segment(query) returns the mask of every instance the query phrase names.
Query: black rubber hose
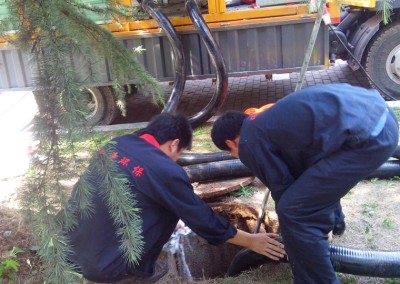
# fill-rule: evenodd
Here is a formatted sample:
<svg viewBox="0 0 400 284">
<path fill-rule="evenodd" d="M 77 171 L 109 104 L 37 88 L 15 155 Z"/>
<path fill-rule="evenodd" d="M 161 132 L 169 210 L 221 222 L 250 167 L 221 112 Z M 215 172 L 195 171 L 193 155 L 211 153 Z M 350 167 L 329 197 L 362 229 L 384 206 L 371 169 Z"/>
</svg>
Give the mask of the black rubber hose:
<svg viewBox="0 0 400 284">
<path fill-rule="evenodd" d="M 187 166 L 182 167 L 188 175 L 191 182 L 197 182 L 228 178 L 233 178 L 244 177 L 253 175 L 251 171 L 238 159 L 234 159 L 232 160 L 220 161 Z"/>
<path fill-rule="evenodd" d="M 191 124 L 195 127 L 206 121 L 215 114 L 222 105 L 226 98 L 228 93 L 228 76 L 225 64 L 219 47 L 212 35 L 198 8 L 196 1 L 192 0 L 185 0 L 185 6 L 193 24 L 198 31 L 201 38 L 207 49 L 208 53 L 216 71 L 216 86 L 214 94 L 212 98 L 205 108 L 196 114 L 188 118 Z"/>
<path fill-rule="evenodd" d="M 191 165 L 205 163 L 222 161 L 235 159 L 237 159 L 227 152 L 223 151 L 218 151 L 220 152 L 200 153 L 185 153 L 181 155 L 177 161 L 178 164 L 182 166 L 186 166 Z M 392 156 L 393 157 L 399 159 L 400 159 L 400 144 L 399 144 L 396 149 Z M 397 167 L 396 163 L 395 161 L 393 166 L 391 163 L 390 167 L 394 168 L 395 172 Z M 383 167 L 388 168 L 389 166 L 390 165 L 386 165 Z M 384 173 L 387 170 L 383 170 Z"/>
<path fill-rule="evenodd" d="M 384 179 L 396 176 L 400 176 L 400 161 L 398 160 L 390 160 L 388 161 L 387 161 L 383 164 L 377 169 L 368 176 L 367 179 L 374 178 L 379 178 Z"/>
<path fill-rule="evenodd" d="M 227 178 L 235 178 L 248 176 L 252 175 L 251 171 L 238 159 L 231 159 L 233 160 L 228 160 L 185 166 L 183 167 L 189 176 L 190 180 L 193 182 L 197 182 L 213 180 Z M 396 160 L 391 160 L 386 162 L 368 176 L 367 179 L 374 178 L 389 178 L 395 176 L 400 176 L 400 161 Z"/>
<path fill-rule="evenodd" d="M 226 152 L 222 151 L 219 152 L 205 153 L 185 153 L 181 155 L 177 161 L 178 164 L 182 166 L 186 166 L 190 165 L 220 161 L 236 159 L 232 155 Z"/>
<path fill-rule="evenodd" d="M 396 278 L 400 277 L 400 251 L 396 250 L 368 250 L 348 248 L 330 245 L 330 256 L 334 270 L 337 272 L 362 276 L 389 278 Z M 233 259 L 228 268 L 226 275 L 232 277 L 239 275 L 241 272 L 258 267 L 263 264 L 274 261 L 263 255 L 258 254 L 248 249 L 242 249 Z M 283 259 L 279 262 L 287 262 L 287 259 Z"/>
<path fill-rule="evenodd" d="M 151 17 L 157 21 L 158 25 L 162 28 L 166 35 L 169 40 L 172 47 L 174 57 L 175 77 L 173 88 L 170 96 L 166 106 L 163 110 L 163 112 L 172 113 L 176 113 L 177 108 L 185 86 L 186 78 L 185 62 L 184 51 L 183 46 L 179 37 L 175 29 L 167 17 L 159 9 L 152 0 L 143 0 L 142 5 L 143 7 Z"/>
<path fill-rule="evenodd" d="M 349 28 L 361 17 L 361 9 L 360 11 L 356 10 L 357 11 L 353 11 L 350 13 L 346 12 L 345 16 L 341 19 L 339 24 L 337 26 L 338 29 L 345 33 L 346 33 Z"/>
<path fill-rule="evenodd" d="M 396 278 L 400 277 L 400 251 L 392 250 L 365 250 L 341 247 L 330 245 L 330 254 L 332 263 L 335 271 L 355 275 L 375 277 Z"/>
</svg>

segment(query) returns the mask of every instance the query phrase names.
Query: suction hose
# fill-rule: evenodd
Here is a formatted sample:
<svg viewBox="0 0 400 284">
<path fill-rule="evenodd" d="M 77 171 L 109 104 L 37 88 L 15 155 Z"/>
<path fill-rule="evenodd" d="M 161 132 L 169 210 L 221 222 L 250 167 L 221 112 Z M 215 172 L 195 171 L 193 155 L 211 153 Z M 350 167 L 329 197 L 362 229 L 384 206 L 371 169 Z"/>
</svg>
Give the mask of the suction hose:
<svg viewBox="0 0 400 284">
<path fill-rule="evenodd" d="M 151 17 L 155 19 L 160 27 L 162 28 L 166 35 L 169 40 L 172 47 L 174 57 L 175 77 L 173 88 L 170 96 L 166 106 L 163 111 L 169 113 L 175 113 L 177 109 L 181 96 L 183 92 L 186 80 L 185 61 L 183 47 L 179 37 L 176 32 L 173 26 L 167 17 L 157 7 L 152 0 L 143 0 L 142 3 L 143 7 Z"/>
<path fill-rule="evenodd" d="M 330 257 L 335 271 L 355 275 L 375 277 L 393 278 L 400 277 L 400 250 L 367 250 L 348 248 L 330 245 Z M 241 163 L 240 159 L 230 159 L 232 156 L 227 153 L 221 152 L 215 153 L 188 155 L 185 162 L 198 163 L 183 167 L 188 175 L 191 182 L 196 182 L 227 178 L 240 177 L 252 175 L 251 171 Z M 255 253 L 248 249 L 242 249 L 233 259 L 227 271 L 227 276 L 235 276 L 246 270 L 250 269 L 271 261 L 269 258 Z M 394 176 L 400 176 L 400 160 L 389 160 L 368 176 L 368 178 L 378 177 L 379 178 L 386 178 Z M 202 161 L 208 160 L 208 161 L 220 158 L 228 160 L 217 161 L 202 163 Z M 400 144 L 396 149 L 394 155 L 397 155 L 400 148 Z M 287 262 L 285 259 L 281 262 Z"/>
<path fill-rule="evenodd" d="M 341 247 L 330 245 L 330 254 L 332 263 L 335 271 L 345 273 L 356 275 L 373 277 L 396 278 L 400 277 L 400 250 L 365 250 Z"/>
<path fill-rule="evenodd" d="M 226 152 L 222 151 L 218 152 L 204 153 L 194 153 L 190 154 L 186 153 L 182 154 L 177 161 L 178 164 L 182 166 L 186 166 L 190 165 L 214 162 L 226 160 L 231 160 L 236 158 L 232 156 L 232 155 Z"/>
<path fill-rule="evenodd" d="M 190 165 L 221 161 L 237 159 L 225 151 L 218 151 L 220 152 L 198 153 L 185 153 L 181 155 L 177 161 L 178 164 L 182 166 L 186 166 Z M 394 170 L 394 176 L 397 172 L 396 171 L 397 165 L 397 161 L 393 160 L 387 162 L 384 166 L 384 170 L 379 172 L 381 176 L 387 175 L 387 177 L 392 176 L 390 172 Z M 393 152 L 392 157 L 400 160 L 400 143 L 396 148 L 394 154 Z"/>
<path fill-rule="evenodd" d="M 232 159 L 234 160 L 229 160 L 214 162 L 205 163 L 193 165 L 185 166 L 183 168 L 186 172 L 191 182 L 197 182 L 228 178 L 235 178 L 249 176 L 253 175 L 251 171 L 238 159 Z"/>
<path fill-rule="evenodd" d="M 384 179 L 389 178 L 395 176 L 400 176 L 400 160 L 390 160 L 388 161 L 387 161 L 383 164 L 377 169 L 368 176 L 367 179 L 374 178 L 379 178 Z"/>
<path fill-rule="evenodd" d="M 192 0 L 186 0 L 185 5 L 187 12 L 188 12 L 193 24 L 197 29 L 202 40 L 206 47 L 216 71 L 216 88 L 213 96 L 211 100 L 204 109 L 189 118 L 190 123 L 195 127 L 206 121 L 217 112 L 217 110 L 221 107 L 227 96 L 228 82 L 228 76 L 224 61 L 221 52 L 200 12 L 197 5 L 196 1 Z"/>
<path fill-rule="evenodd" d="M 334 270 L 337 272 L 363 276 L 389 278 L 396 278 L 400 277 L 400 250 L 367 250 L 349 248 L 330 245 L 330 257 Z M 249 249 L 243 249 L 237 254 L 236 254 L 228 268 L 226 275 L 232 277 L 239 275 L 241 272 L 258 267 L 263 264 L 274 261 L 263 255 L 255 253 Z M 287 262 L 287 259 L 283 259 L 279 262 Z"/>
<path fill-rule="evenodd" d="M 231 178 L 244 177 L 253 175 L 251 171 L 238 159 L 227 160 L 186 166 L 183 167 L 192 182 L 198 182 L 212 180 L 216 179 Z M 387 178 L 395 176 L 400 176 L 400 160 L 391 160 L 386 162 L 368 176 L 367 178 Z"/>
</svg>

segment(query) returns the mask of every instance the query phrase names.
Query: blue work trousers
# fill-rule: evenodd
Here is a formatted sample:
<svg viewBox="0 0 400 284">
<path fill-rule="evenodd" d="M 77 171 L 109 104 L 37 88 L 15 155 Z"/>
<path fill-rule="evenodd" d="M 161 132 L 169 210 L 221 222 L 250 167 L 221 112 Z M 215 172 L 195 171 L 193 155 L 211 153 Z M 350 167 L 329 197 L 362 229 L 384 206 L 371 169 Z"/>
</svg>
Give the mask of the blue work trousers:
<svg viewBox="0 0 400 284">
<path fill-rule="evenodd" d="M 370 137 L 359 142 L 356 137 L 350 141 L 358 141 L 346 145 L 332 154 L 322 159 L 307 169 L 282 195 L 276 206 L 276 210 L 278 214 L 281 232 L 294 277 L 294 284 L 322 284 L 339 283 L 331 262 L 328 239 L 328 233 L 332 230 L 335 223 L 335 217 L 340 199 L 350 191 L 359 181 L 363 179 L 385 162 L 393 153 L 398 143 L 398 122 L 390 111 L 383 129 L 376 137 Z"/>
</svg>

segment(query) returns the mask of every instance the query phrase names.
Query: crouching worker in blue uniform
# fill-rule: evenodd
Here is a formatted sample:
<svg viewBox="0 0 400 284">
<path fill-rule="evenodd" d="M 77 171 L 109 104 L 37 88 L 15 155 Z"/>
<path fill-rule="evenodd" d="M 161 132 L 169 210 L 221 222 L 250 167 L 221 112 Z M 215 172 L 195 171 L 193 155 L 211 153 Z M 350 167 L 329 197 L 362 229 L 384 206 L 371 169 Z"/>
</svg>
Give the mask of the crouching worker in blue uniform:
<svg viewBox="0 0 400 284">
<path fill-rule="evenodd" d="M 197 234 L 205 239 L 212 245 L 218 245 L 226 242 L 240 246 L 247 247 L 256 252 L 277 260 L 285 254 L 282 244 L 274 239 L 277 235 L 268 233 L 252 234 L 239 230 L 212 210 L 204 201 L 195 194 L 186 172 L 175 162 L 184 150 L 190 148 L 192 141 L 192 129 L 187 119 L 182 116 L 164 113 L 157 116 L 151 120 L 147 127 L 135 133 L 118 137 L 111 141 L 115 146 L 114 158 L 118 165 L 118 170 L 129 179 L 130 188 L 140 210 L 138 214 L 142 221 L 142 233 L 144 246 L 137 266 L 130 266 L 120 247 L 121 241 L 117 236 L 116 229 L 102 195 L 103 188 L 96 178 L 91 179 L 94 192 L 91 201 L 94 211 L 92 216 L 80 218 L 78 225 L 67 234 L 72 245 L 72 251 L 69 260 L 78 267 L 86 279 L 97 282 L 110 282 L 123 281 L 123 283 L 154 283 L 167 273 L 167 267 L 158 264 L 157 259 L 164 245 L 169 239 L 180 219 Z"/>
<path fill-rule="evenodd" d="M 288 95 L 266 111 L 248 116 L 240 112 L 226 112 L 215 121 L 211 134 L 213 141 L 218 148 L 228 151 L 234 156 L 239 158 L 270 190 L 276 206 L 282 237 L 294 277 L 294 283 L 303 284 L 339 283 L 330 260 L 328 233 L 333 230 L 340 200 L 353 187 L 391 157 L 398 143 L 398 123 L 394 115 L 377 91 L 356 87 L 346 84 L 334 84 L 310 87 Z"/>
</svg>

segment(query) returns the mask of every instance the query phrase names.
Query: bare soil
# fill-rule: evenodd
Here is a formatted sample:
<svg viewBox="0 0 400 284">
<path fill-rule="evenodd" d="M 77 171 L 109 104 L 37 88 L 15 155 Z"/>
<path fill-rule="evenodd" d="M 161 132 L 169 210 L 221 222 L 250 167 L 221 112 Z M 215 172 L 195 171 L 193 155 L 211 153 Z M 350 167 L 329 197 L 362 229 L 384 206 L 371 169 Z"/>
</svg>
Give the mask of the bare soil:
<svg viewBox="0 0 400 284">
<path fill-rule="evenodd" d="M 375 179 L 362 181 L 345 196 L 342 201 L 343 210 L 346 216 L 347 228 L 343 236 L 339 237 L 333 237 L 333 244 L 352 248 L 390 250 L 400 250 L 400 216 L 399 212 L 400 204 L 400 179 L 395 177 L 387 180 L 381 180 Z M 11 178 L 0 180 L 0 261 L 9 257 L 7 253 L 14 247 L 20 248 L 23 252 L 17 254 L 16 260 L 20 265 L 19 269 L 15 276 L 14 280 L 8 281 L 2 283 L 43 283 L 41 276 L 41 266 L 36 251 L 35 244 L 29 234 L 29 230 L 24 222 L 18 209 L 18 194 L 22 189 L 23 175 Z M 292 282 L 290 267 L 284 263 L 270 263 L 251 271 L 246 272 L 237 277 L 231 278 L 218 278 L 208 279 L 207 275 L 199 279 L 195 279 L 193 283 L 211 284 L 216 283 L 276 283 L 284 284 Z M 249 186 L 255 188 L 251 193 L 238 196 L 227 195 L 221 198 L 219 202 L 234 203 L 242 203 L 259 209 L 266 189 L 256 178 Z M 349 275 L 340 273 L 339 277 L 342 283 L 400 284 L 400 279 L 388 279 Z M 161 284 L 174 283 L 187 283 L 187 280 L 168 275 L 160 281 Z M 267 208 L 268 214 L 274 216 L 274 202 L 270 197 Z M 238 188 L 237 193 L 243 188 Z"/>
<path fill-rule="evenodd" d="M 353 248 L 365 250 L 398 250 L 400 254 L 400 243 L 399 239 L 400 227 L 400 215 L 398 211 L 400 207 L 400 182 L 398 178 L 394 178 L 387 180 L 382 180 L 374 179 L 362 181 L 355 187 L 342 200 L 342 205 L 346 218 L 347 228 L 345 232 L 342 236 L 333 236 L 332 244 L 348 248 Z M 256 269 L 243 273 L 237 277 L 231 278 L 197 279 L 194 283 L 208 284 L 217 283 L 247 283 L 269 283 L 280 284 L 292 283 L 292 277 L 290 268 L 287 263 L 268 263 Z M 254 208 L 260 208 L 263 197 L 265 193 L 265 187 L 257 178 L 250 186 L 254 186 L 255 192 L 250 196 L 235 197 L 229 196 L 222 199 L 222 202 L 229 203 L 241 203 L 252 206 Z M 342 283 L 354 284 L 357 283 L 380 284 L 400 284 L 400 279 L 379 278 L 338 273 L 338 277 Z M 164 284 L 171 283 L 188 283 L 183 280 L 175 278 L 167 275 L 160 283 Z M 267 212 L 274 220 L 274 201 L 270 198 L 267 205 Z"/>
<path fill-rule="evenodd" d="M 333 238 L 333 244 L 352 248 L 390 250 L 400 250 L 400 216 L 399 212 L 400 204 L 400 181 L 396 178 L 388 180 L 379 180 L 375 179 L 362 181 L 345 196 L 342 201 L 343 210 L 346 216 L 347 228 L 343 236 Z M 0 207 L 0 257 L 3 259 L 8 257 L 7 252 L 14 247 L 18 247 L 24 251 L 17 254 L 17 260 L 21 266 L 14 280 L 8 283 L 43 283 L 40 274 L 40 262 L 35 252 L 35 245 L 28 233 L 28 229 L 18 210 L 16 202 L 21 176 L 10 180 L 0 181 L 0 188 L 5 190 L 10 186 L 16 186 L 17 190 L 1 200 Z M 194 283 L 291 283 L 292 279 L 289 266 L 283 263 L 278 264 L 272 263 L 264 265 L 258 269 L 243 274 L 234 278 L 196 279 Z M 253 206 L 255 208 L 259 208 L 266 188 L 256 179 L 251 185 L 255 190 L 251 196 L 234 197 L 228 196 L 223 198 L 223 202 L 230 203 L 241 203 Z M 343 274 L 338 274 L 342 283 L 388 283 L 400 283 L 400 280 L 358 276 Z M 160 284 L 173 283 L 188 283 L 184 280 L 172 276 L 163 278 Z M 268 214 L 274 214 L 274 201 L 270 199 L 267 206 Z"/>
</svg>

